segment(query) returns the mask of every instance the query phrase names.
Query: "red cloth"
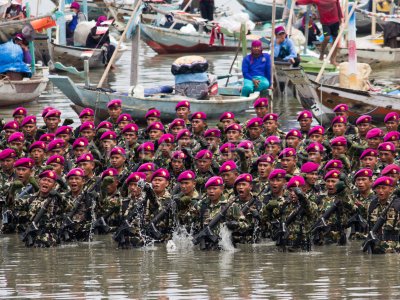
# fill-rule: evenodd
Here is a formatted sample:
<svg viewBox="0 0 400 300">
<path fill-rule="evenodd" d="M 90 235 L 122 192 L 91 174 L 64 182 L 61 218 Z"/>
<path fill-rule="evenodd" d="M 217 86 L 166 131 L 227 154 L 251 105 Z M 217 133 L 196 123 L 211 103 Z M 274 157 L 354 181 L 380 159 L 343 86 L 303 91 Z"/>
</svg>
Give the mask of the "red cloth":
<svg viewBox="0 0 400 300">
<path fill-rule="evenodd" d="M 320 19 L 320 23 L 323 25 L 331 25 L 335 23 L 340 22 L 343 17 L 342 12 L 340 5 L 339 0 L 297 0 L 296 3 L 298 5 L 302 5 L 315 4 L 317 7 L 319 13 Z"/>
<path fill-rule="evenodd" d="M 219 39 L 221 43 L 221 45 L 224 45 L 224 35 L 221 31 L 221 29 L 219 25 L 215 26 L 217 27 L 213 27 L 211 31 L 209 45 L 212 46 L 214 45 L 215 41 L 215 39 Z"/>
</svg>

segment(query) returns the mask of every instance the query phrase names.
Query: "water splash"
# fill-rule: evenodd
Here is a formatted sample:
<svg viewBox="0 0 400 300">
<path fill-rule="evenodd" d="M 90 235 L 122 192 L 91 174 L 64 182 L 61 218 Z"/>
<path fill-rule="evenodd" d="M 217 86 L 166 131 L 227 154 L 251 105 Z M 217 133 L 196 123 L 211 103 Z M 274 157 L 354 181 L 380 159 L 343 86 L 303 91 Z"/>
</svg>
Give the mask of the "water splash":
<svg viewBox="0 0 400 300">
<path fill-rule="evenodd" d="M 231 231 L 227 228 L 225 224 L 222 224 L 220 227 L 220 238 L 221 238 L 218 244 L 222 251 L 235 251 L 235 248 L 233 244 L 232 243 L 231 235 L 232 235 Z"/>
<path fill-rule="evenodd" d="M 93 199 L 92 201 L 91 210 L 91 224 L 89 232 L 89 240 L 88 238 L 89 248 L 91 245 L 92 240 L 93 242 L 94 230 L 94 222 L 96 219 L 96 215 L 95 211 L 96 205 L 96 200 Z"/>
<path fill-rule="evenodd" d="M 184 226 L 178 226 L 174 231 L 172 235 L 172 240 L 168 241 L 167 248 L 168 251 L 188 251 L 193 249 L 193 247 L 192 236 L 190 232 L 189 234 Z"/>
</svg>

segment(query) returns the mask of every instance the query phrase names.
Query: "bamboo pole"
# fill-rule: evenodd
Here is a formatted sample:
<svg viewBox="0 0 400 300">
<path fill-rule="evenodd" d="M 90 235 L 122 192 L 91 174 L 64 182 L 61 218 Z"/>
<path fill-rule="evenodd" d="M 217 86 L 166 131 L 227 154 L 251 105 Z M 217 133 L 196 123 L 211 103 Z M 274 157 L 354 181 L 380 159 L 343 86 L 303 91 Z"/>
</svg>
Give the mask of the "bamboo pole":
<svg viewBox="0 0 400 300">
<path fill-rule="evenodd" d="M 357 1 L 355 2 L 354 2 L 353 6 L 350 12 L 345 21 L 344 25 L 341 26 L 340 30 L 336 39 L 332 46 L 330 51 L 320 70 L 316 79 L 317 84 L 320 80 L 327 64 L 331 57 L 341 38 L 343 34 L 345 29 L 348 27 L 349 21 L 355 10 L 358 3 Z"/>
<path fill-rule="evenodd" d="M 291 3 L 290 11 L 289 13 L 289 17 L 287 25 L 287 30 L 286 30 L 289 36 L 291 36 L 292 32 L 293 19 L 295 4 L 296 6 L 296 1 L 292 0 Z"/>
<path fill-rule="evenodd" d="M 275 71 L 274 62 L 274 52 L 275 30 L 276 10 L 276 0 L 273 0 L 272 12 L 271 31 L 271 41 L 270 46 L 271 52 L 270 50 L 271 56 L 270 54 L 271 64 L 271 79 L 270 88 L 273 89 L 274 79 L 274 69 Z M 273 92 L 271 95 L 271 103 L 270 105 L 271 113 L 273 113 Z"/>
<path fill-rule="evenodd" d="M 185 6 L 183 9 L 183 12 L 186 12 L 187 9 L 191 4 L 193 0 L 190 0 Z M 168 28 L 171 29 L 176 25 L 177 21 L 172 22 L 174 23 Z"/>
<path fill-rule="evenodd" d="M 101 88 L 106 78 L 115 59 L 118 51 L 121 44 L 124 40 L 127 33 L 127 31 L 130 27 L 130 26 L 133 21 L 134 17 L 142 2 L 141 0 L 138 0 L 133 10 L 130 18 L 127 25 L 126 26 L 124 31 L 121 36 L 119 40 L 116 48 L 101 78 L 97 86 L 97 88 Z"/>
<path fill-rule="evenodd" d="M 376 10 L 376 0 L 372 0 L 372 8 L 373 16 L 371 22 L 372 20 L 371 25 L 371 34 L 373 37 L 376 33 L 376 16 L 375 18 Z"/>
<path fill-rule="evenodd" d="M 305 19 L 305 27 L 304 25 L 305 31 L 305 42 L 303 52 L 304 56 L 305 54 L 306 56 L 308 47 L 309 31 L 309 25 L 311 9 L 310 5 L 307 5 L 307 7 Z"/>
</svg>

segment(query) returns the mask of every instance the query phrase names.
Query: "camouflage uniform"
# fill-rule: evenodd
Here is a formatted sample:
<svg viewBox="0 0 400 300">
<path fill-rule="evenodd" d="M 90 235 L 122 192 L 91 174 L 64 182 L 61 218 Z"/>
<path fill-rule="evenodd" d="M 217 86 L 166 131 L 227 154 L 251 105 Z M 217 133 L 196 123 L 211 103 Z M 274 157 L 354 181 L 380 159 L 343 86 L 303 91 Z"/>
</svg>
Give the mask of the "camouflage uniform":
<svg viewBox="0 0 400 300">
<path fill-rule="evenodd" d="M 399 209 L 400 211 L 400 200 L 395 198 L 394 202 L 388 212 L 387 211 L 386 221 L 378 234 L 379 242 L 373 247 L 372 252 L 376 254 L 400 252 L 399 238 L 400 226 Z M 368 211 L 368 220 L 369 228 L 371 229 L 382 213 L 389 204 L 391 198 L 384 204 L 380 203 L 378 199 L 373 200 L 369 206 Z M 391 197 L 395 197 L 393 194 Z"/>
<path fill-rule="evenodd" d="M 120 225 L 121 221 L 120 216 L 121 202 L 122 197 L 118 190 L 114 194 L 110 195 L 106 195 L 100 198 L 99 204 L 97 208 L 96 213 L 97 220 L 103 218 L 107 225 L 110 226 L 111 231 L 113 231 Z M 95 226 L 94 231 L 97 233 L 106 233 L 104 227 L 100 226 Z"/>
<path fill-rule="evenodd" d="M 285 203 L 285 199 L 286 195 L 279 196 L 273 195 L 269 189 L 265 194 L 262 200 L 263 204 L 261 211 L 261 232 L 263 237 L 271 237 L 272 231 L 272 227 L 271 223 L 276 220 L 277 220 L 280 214 L 279 211 L 281 206 Z"/>
<path fill-rule="evenodd" d="M 184 226 L 187 232 L 189 233 L 193 231 L 193 227 L 197 213 L 197 209 L 196 206 L 200 199 L 199 193 L 195 190 L 192 197 L 191 197 L 180 194 L 177 195 L 176 216 L 177 226 Z"/>
<path fill-rule="evenodd" d="M 357 190 L 352 195 L 353 199 L 352 200 L 355 206 L 356 213 L 351 217 L 351 223 L 350 221 L 351 229 L 351 233 L 349 239 L 355 240 L 364 239 L 366 238 L 367 230 L 367 216 L 368 208 L 371 202 L 374 198 L 374 194 L 371 189 L 367 197 L 362 196 Z M 358 222 L 354 222 L 356 218 Z"/>
</svg>

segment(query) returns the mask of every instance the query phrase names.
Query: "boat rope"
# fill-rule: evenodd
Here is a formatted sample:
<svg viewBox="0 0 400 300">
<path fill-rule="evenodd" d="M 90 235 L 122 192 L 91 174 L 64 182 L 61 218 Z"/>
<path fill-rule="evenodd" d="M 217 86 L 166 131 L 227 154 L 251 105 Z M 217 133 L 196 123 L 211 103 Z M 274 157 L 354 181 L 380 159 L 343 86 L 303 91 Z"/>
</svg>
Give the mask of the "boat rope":
<svg viewBox="0 0 400 300">
<path fill-rule="evenodd" d="M 394 14 L 390 15 L 383 13 L 374 13 L 367 10 L 359 9 L 361 8 L 356 8 L 356 11 L 361 13 L 371 18 L 374 17 L 378 18 L 384 21 L 388 21 L 393 22 L 400 23 L 400 14 Z"/>
</svg>

